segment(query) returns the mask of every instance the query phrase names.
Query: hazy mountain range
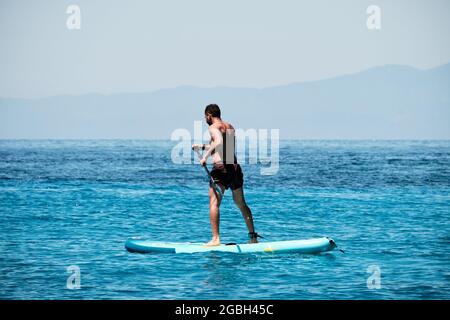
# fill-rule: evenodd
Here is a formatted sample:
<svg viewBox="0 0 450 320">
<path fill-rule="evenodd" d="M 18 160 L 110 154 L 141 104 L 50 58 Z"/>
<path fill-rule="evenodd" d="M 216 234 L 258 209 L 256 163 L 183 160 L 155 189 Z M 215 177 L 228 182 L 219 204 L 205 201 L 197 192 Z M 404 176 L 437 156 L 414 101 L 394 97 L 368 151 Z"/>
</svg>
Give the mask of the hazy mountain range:
<svg viewBox="0 0 450 320">
<path fill-rule="evenodd" d="M 298 83 L 261 89 L 224 87 L 204 88 L 186 86 L 145 93 L 124 93 L 111 95 L 89 94 L 77 96 L 59 96 L 37 99 L 18 99 L 6 98 L 0 99 L 0 138 L 67 138 L 72 139 L 101 138 L 168 139 L 173 130 L 183 127 L 193 132 L 193 121 L 203 119 L 203 109 L 209 103 L 216 103 L 221 106 L 224 119 L 233 123 L 235 127 L 246 129 L 253 128 L 280 129 L 280 139 L 450 139 L 450 63 L 430 70 L 419 70 L 411 67 L 394 65 L 373 68 L 362 72 L 319 81 Z"/>
</svg>

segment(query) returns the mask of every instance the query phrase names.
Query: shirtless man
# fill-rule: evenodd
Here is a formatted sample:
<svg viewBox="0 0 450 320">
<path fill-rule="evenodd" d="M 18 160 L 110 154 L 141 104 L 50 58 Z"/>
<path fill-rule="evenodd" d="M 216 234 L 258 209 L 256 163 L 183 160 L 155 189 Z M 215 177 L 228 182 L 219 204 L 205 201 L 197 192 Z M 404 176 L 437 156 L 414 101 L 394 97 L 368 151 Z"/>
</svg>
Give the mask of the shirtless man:
<svg viewBox="0 0 450 320">
<path fill-rule="evenodd" d="M 211 155 L 214 165 L 211 171 L 211 175 L 215 182 L 224 193 L 225 189 L 231 188 L 234 202 L 240 210 L 242 214 L 248 229 L 250 238 L 249 243 L 257 243 L 258 234 L 255 232 L 252 214 L 245 200 L 243 192 L 243 174 L 240 166 L 237 162 L 234 145 L 235 143 L 234 129 L 232 125 L 222 120 L 220 109 L 217 104 L 209 104 L 205 110 L 205 119 L 209 127 L 209 132 L 211 136 L 210 144 L 206 145 L 193 144 L 191 148 L 198 148 L 206 151 L 199 163 L 203 166 L 206 165 L 207 158 Z M 214 188 L 210 184 L 209 193 L 210 221 L 212 229 L 212 240 L 207 243 L 208 246 L 216 246 L 220 245 L 219 223 L 220 219 L 219 208 L 221 200 Z"/>
</svg>

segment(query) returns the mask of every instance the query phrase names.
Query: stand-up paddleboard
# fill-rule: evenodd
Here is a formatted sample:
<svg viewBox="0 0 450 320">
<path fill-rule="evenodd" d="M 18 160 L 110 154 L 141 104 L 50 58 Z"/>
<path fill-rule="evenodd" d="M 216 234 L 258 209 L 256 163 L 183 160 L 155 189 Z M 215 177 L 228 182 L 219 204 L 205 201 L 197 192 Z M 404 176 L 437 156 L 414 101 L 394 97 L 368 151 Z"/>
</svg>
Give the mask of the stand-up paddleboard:
<svg viewBox="0 0 450 320">
<path fill-rule="evenodd" d="M 300 253 L 315 254 L 330 251 L 337 247 L 334 241 L 330 238 L 326 237 L 303 240 L 278 241 L 274 242 L 266 242 L 250 244 L 223 244 L 219 246 L 207 246 L 201 243 L 190 243 L 160 242 L 150 241 L 134 238 L 128 239 L 125 244 L 125 248 L 130 252 L 147 253 L 187 253 L 208 252 L 215 251 L 237 253 L 255 253 L 259 252 L 274 253 Z"/>
</svg>

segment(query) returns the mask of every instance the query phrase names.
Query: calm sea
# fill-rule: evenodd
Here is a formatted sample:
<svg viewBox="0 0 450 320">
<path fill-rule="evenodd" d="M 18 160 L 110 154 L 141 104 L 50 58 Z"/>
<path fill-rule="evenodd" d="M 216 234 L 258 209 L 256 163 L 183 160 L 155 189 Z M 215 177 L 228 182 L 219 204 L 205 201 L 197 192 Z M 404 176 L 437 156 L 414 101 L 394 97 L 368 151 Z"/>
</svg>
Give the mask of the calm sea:
<svg viewBox="0 0 450 320">
<path fill-rule="evenodd" d="M 257 231 L 269 241 L 331 236 L 346 253 L 335 251 L 322 255 L 201 253 L 197 254 L 130 254 L 124 248 L 125 239 L 135 236 L 164 241 L 208 241 L 210 237 L 207 190 L 208 184 L 204 171 L 196 164 L 175 165 L 171 160 L 171 151 L 175 143 L 170 141 L 94 140 L 90 141 L 2 140 L 0 144 L 0 299 L 450 299 L 450 141 L 282 141 L 280 147 L 280 166 L 277 174 L 270 176 L 260 175 L 261 165 L 243 164 L 246 198 L 254 214 Z M 221 208 L 221 233 L 223 242 L 245 242 L 248 237 L 244 222 L 227 192 Z M 72 274 L 69 265 L 80 269 L 80 289 L 69 289 L 67 285 Z"/>
</svg>

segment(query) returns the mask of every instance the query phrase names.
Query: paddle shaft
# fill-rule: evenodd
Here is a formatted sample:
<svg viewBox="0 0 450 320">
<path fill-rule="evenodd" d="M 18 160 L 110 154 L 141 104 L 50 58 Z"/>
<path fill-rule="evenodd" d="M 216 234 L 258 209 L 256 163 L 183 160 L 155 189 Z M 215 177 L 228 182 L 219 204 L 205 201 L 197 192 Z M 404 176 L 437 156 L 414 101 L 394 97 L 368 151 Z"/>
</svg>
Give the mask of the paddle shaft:
<svg viewBox="0 0 450 320">
<path fill-rule="evenodd" d="M 216 191 L 221 198 L 223 195 L 222 190 L 217 185 L 212 177 L 210 172 L 205 163 L 203 166 L 209 178 L 210 182 L 210 183 Z M 194 149 L 198 156 L 200 160 L 203 158 L 203 157 L 197 148 L 194 148 Z"/>
</svg>

